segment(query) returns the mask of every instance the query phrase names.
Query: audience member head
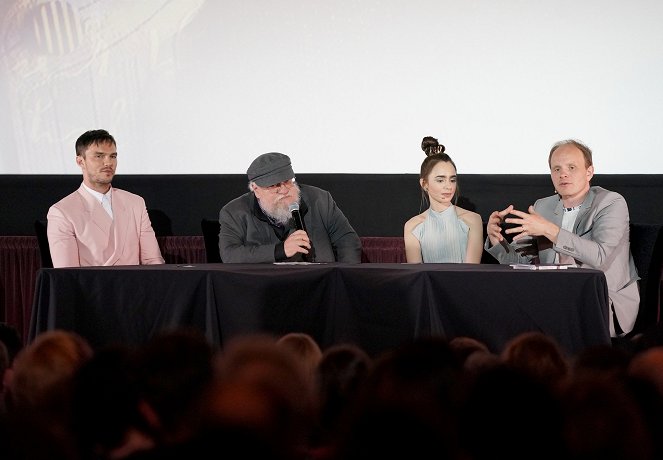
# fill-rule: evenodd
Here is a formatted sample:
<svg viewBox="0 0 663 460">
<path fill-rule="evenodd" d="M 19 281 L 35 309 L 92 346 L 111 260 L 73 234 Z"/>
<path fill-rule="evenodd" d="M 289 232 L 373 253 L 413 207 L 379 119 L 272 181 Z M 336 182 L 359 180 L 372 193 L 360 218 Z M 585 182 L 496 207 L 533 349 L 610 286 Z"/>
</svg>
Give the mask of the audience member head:
<svg viewBox="0 0 663 460">
<path fill-rule="evenodd" d="M 366 379 L 372 367 L 372 360 L 366 352 L 356 345 L 347 343 L 330 346 L 324 351 L 317 370 L 317 385 L 319 412 L 318 418 L 321 430 L 321 443 L 326 443 L 335 436 L 341 426 L 347 422 L 345 419 L 356 400 L 359 390 Z"/>
<path fill-rule="evenodd" d="M 454 458 L 458 448 L 457 421 L 462 392 L 461 371 L 455 356 L 446 340 L 440 337 L 427 337 L 404 344 L 377 357 L 372 368 L 363 385 L 352 416 L 339 438 L 339 451 L 342 458 L 364 458 L 390 455 L 395 457 L 404 456 L 415 458 L 424 455 L 437 458 Z"/>
<path fill-rule="evenodd" d="M 267 446 L 280 456 L 290 456 L 307 448 L 314 415 L 313 387 L 299 358 L 291 349 L 276 344 L 276 337 L 258 334 L 236 337 L 225 343 L 216 363 L 216 379 L 208 399 L 206 415 L 207 424 L 214 430 L 224 431 L 233 430 L 253 438 L 261 445 Z"/>
<path fill-rule="evenodd" d="M 663 458 L 663 421 L 663 346 L 649 348 L 634 355 L 628 365 L 626 383 L 628 392 L 634 396 L 640 408 L 649 431 L 653 444 L 654 453 L 652 458 L 659 459 Z"/>
<path fill-rule="evenodd" d="M 33 342 L 24 347 L 16 357 L 13 368 L 14 372 L 7 389 L 7 410 L 16 431 L 15 441 L 27 459 L 43 459 L 73 458 L 77 450 L 71 426 L 71 407 L 73 380 L 78 369 L 93 356 L 93 351 L 86 340 L 74 333 L 60 330 L 52 330 L 38 335 Z"/>
<path fill-rule="evenodd" d="M 351 395 L 355 394 L 373 366 L 373 360 L 363 349 L 353 343 L 343 343 L 329 347 L 324 351 L 317 370 L 318 390 L 326 397 L 333 399 L 343 399 Z"/>
<path fill-rule="evenodd" d="M 572 361 L 571 370 L 574 378 L 586 375 L 586 374 L 599 375 L 605 378 L 615 379 L 622 381 L 626 378 L 628 366 L 632 357 L 631 353 L 621 348 L 608 345 L 595 345 L 584 349 L 577 353 Z"/>
<path fill-rule="evenodd" d="M 507 342 L 501 354 L 505 364 L 527 374 L 542 383 L 550 385 L 557 389 L 564 384 L 569 372 L 569 364 L 557 342 L 550 337 L 540 332 L 533 331 L 520 334 Z"/>
<path fill-rule="evenodd" d="M 639 352 L 650 348 L 659 346 L 663 346 L 663 321 L 660 321 L 655 324 L 647 328 L 637 340 L 635 340 L 634 352 Z"/>
<path fill-rule="evenodd" d="M 487 345 L 476 339 L 464 336 L 459 336 L 450 340 L 449 344 L 459 363 L 463 370 L 464 377 L 468 379 L 473 379 L 478 374 L 486 370 L 502 364 L 502 359 L 497 355 L 490 351 Z"/>
<path fill-rule="evenodd" d="M 123 346 L 114 346 L 98 349 L 92 358 L 82 365 L 78 371 L 73 384 L 73 429 L 78 441 L 82 459 L 120 459 L 141 450 L 153 447 L 153 443 L 149 433 L 150 429 L 139 408 L 140 396 L 134 350 Z"/>
<path fill-rule="evenodd" d="M 563 420 L 559 397 L 548 386 L 517 369 L 501 363 L 477 373 L 469 386 L 467 397 L 461 411 L 460 429 L 463 448 L 472 460 L 484 460 L 498 458 L 521 459 L 529 459 L 533 458 L 554 460 L 566 458 L 562 434 Z"/>
<path fill-rule="evenodd" d="M 429 405 L 431 398 L 442 404 L 453 404 L 456 400 L 461 369 L 458 361 L 447 340 L 442 337 L 421 337 L 383 353 L 374 360 L 374 365 L 367 384 L 373 389 L 368 393 L 370 398 L 380 399 L 390 403 L 412 402 L 416 404 L 422 403 L 425 407 Z"/>
<path fill-rule="evenodd" d="M 137 375 L 141 400 L 141 408 L 152 428 L 158 442 L 162 444 L 167 444 L 184 441 L 195 433 L 198 428 L 199 415 L 204 401 L 204 395 L 213 379 L 213 362 L 214 350 L 203 334 L 198 330 L 185 328 L 161 332 L 137 350 Z"/>
<path fill-rule="evenodd" d="M 313 382 L 319 364 L 322 357 L 322 352 L 319 346 L 312 336 L 306 333 L 296 332 L 291 332 L 280 337 L 276 342 L 277 346 L 284 347 L 291 351 L 300 361 L 305 368 L 306 375 Z"/>
<path fill-rule="evenodd" d="M 647 349 L 633 356 L 628 366 L 627 371 L 628 375 L 632 377 L 638 378 L 651 383 L 663 397 L 663 346 L 658 346 Z"/>
<path fill-rule="evenodd" d="M 465 336 L 459 336 L 449 340 L 449 345 L 456 356 L 461 366 L 463 365 L 468 357 L 475 352 L 489 352 L 490 350 L 486 344 L 474 338 Z"/>
<path fill-rule="evenodd" d="M 18 354 L 14 363 L 14 371 L 10 386 L 11 404 L 18 409 L 47 409 L 51 408 L 59 410 L 68 396 L 72 379 L 79 367 L 93 355 L 93 351 L 86 340 L 74 333 L 60 330 L 53 330 L 41 334 Z"/>
<path fill-rule="evenodd" d="M 568 458 L 581 459 L 642 460 L 652 459 L 653 442 L 640 406 L 634 396 L 623 382 L 598 373 L 587 373 L 573 377 L 564 392 L 563 403 L 565 418 L 564 438 L 569 450 Z"/>
<path fill-rule="evenodd" d="M 463 363 L 463 370 L 466 378 L 471 379 L 484 372 L 495 368 L 504 365 L 504 362 L 500 355 L 498 355 L 490 351 L 483 351 L 479 350 L 470 354 Z"/>
</svg>

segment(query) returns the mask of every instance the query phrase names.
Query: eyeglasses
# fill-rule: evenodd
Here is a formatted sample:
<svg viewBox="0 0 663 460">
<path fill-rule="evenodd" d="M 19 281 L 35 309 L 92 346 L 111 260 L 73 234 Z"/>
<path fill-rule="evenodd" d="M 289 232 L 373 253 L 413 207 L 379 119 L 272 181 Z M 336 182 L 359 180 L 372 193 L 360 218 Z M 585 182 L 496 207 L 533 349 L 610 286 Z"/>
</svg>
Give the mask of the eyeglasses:
<svg viewBox="0 0 663 460">
<path fill-rule="evenodd" d="M 261 187 L 273 193 L 280 193 L 282 188 L 288 190 L 294 186 L 295 182 L 295 178 L 294 178 L 266 187 Z"/>
</svg>

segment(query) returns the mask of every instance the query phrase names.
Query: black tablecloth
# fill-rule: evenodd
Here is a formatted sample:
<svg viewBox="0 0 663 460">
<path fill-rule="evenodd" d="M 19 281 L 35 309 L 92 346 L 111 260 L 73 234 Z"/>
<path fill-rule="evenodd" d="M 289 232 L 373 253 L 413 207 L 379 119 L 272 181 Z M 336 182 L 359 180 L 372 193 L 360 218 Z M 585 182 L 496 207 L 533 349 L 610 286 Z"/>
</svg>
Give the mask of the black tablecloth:
<svg viewBox="0 0 663 460">
<path fill-rule="evenodd" d="M 543 271 L 517 270 L 501 265 L 443 264 L 320 264 L 302 265 L 260 264 L 203 264 L 199 265 L 174 265 L 41 269 L 38 274 L 30 328 L 30 340 L 43 331 L 59 328 L 78 332 L 95 347 L 113 343 L 142 344 L 159 331 L 184 325 L 201 329 L 213 343 L 218 345 L 238 334 L 262 332 L 278 335 L 295 331 L 310 333 L 323 347 L 342 342 L 355 342 L 373 355 L 417 337 L 429 335 L 468 336 L 482 340 L 494 351 L 499 352 L 507 340 L 524 331 L 538 330 L 554 337 L 567 352 L 572 354 L 590 345 L 609 344 L 607 283 L 602 272 L 588 269 L 547 270 Z"/>
</svg>

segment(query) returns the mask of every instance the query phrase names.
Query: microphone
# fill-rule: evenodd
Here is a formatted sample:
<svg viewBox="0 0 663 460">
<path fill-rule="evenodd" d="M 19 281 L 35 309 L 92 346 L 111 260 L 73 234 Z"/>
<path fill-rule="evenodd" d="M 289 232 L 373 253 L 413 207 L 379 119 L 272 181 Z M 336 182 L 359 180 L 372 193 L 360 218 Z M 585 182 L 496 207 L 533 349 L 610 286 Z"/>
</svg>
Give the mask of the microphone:
<svg viewBox="0 0 663 460">
<path fill-rule="evenodd" d="M 295 202 L 289 205 L 289 210 L 291 213 L 295 226 L 296 230 L 302 230 L 307 231 L 301 214 L 299 210 L 299 204 Z M 308 255 L 301 254 L 305 261 L 311 262 L 315 262 L 315 251 L 313 247 L 312 240 L 311 242 L 311 248 Z"/>
<path fill-rule="evenodd" d="M 306 231 L 303 219 L 299 210 L 299 204 L 295 202 L 289 205 L 289 210 L 291 213 L 295 226 L 297 230 L 302 230 Z"/>
</svg>

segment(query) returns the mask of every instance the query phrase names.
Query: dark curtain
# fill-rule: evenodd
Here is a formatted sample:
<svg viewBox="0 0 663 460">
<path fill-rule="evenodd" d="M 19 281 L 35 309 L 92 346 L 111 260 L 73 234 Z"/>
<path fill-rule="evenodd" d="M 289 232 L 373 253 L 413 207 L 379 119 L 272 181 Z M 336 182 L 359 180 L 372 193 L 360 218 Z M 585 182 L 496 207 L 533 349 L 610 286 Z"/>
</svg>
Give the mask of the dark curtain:
<svg viewBox="0 0 663 460">
<path fill-rule="evenodd" d="M 25 342 L 29 330 L 31 310 L 37 271 L 41 266 L 40 254 L 36 236 L 7 236 L 0 238 L 0 317 L 5 322 L 17 328 Z"/>
</svg>

